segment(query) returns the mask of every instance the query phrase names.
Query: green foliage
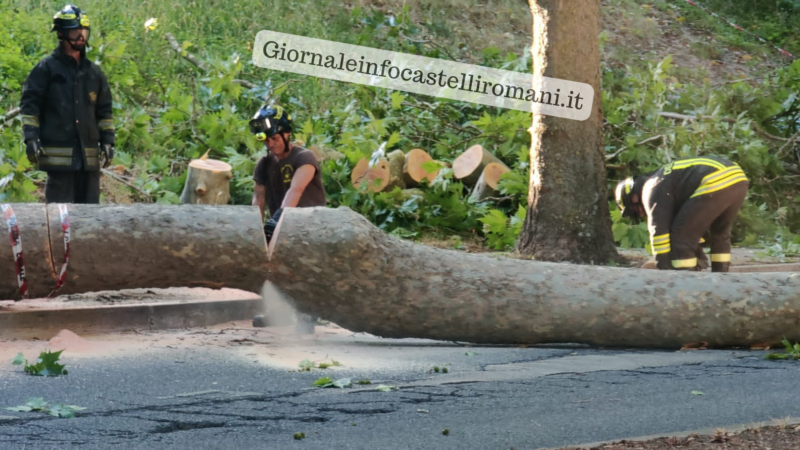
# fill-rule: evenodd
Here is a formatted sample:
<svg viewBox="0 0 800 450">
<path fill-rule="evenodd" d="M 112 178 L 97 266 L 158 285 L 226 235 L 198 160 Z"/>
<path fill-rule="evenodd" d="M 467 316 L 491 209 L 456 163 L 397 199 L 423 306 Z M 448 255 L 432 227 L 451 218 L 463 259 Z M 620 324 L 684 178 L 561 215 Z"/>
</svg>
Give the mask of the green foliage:
<svg viewBox="0 0 800 450">
<path fill-rule="evenodd" d="M 298 433 L 294 433 L 293 437 L 294 437 L 295 440 L 300 440 L 305 438 L 306 437 L 304 432 L 300 432 Z"/>
<path fill-rule="evenodd" d="M 68 371 L 64 369 L 64 365 L 58 363 L 59 358 L 63 350 L 56 352 L 42 351 L 34 364 L 28 364 L 27 360 L 21 352 L 12 360 L 12 364 L 17 365 L 24 365 L 24 372 L 30 375 L 39 376 L 52 376 L 67 375 Z"/>
<path fill-rule="evenodd" d="M 48 414 L 55 417 L 66 418 L 74 418 L 76 412 L 87 409 L 88 408 L 72 405 L 67 405 L 59 404 L 51 405 L 42 398 L 40 397 L 31 397 L 26 404 L 14 407 L 5 407 L 6 410 L 18 412 L 40 412 Z"/>
<path fill-rule="evenodd" d="M 765 132 L 787 137 L 795 131 L 795 122 L 789 123 L 784 116 L 800 118 L 800 112 L 794 112 L 795 104 L 793 95 L 800 90 L 800 66 L 797 62 L 779 70 L 771 77 L 765 77 L 761 83 L 729 83 L 712 90 L 703 85 L 681 83 L 670 56 L 656 64 L 649 64 L 647 68 L 628 66 L 621 68 L 606 67 L 603 76 L 602 101 L 606 122 L 606 155 L 618 155 L 613 159 L 624 169 L 610 172 L 608 188 L 611 193 L 617 181 L 631 174 L 646 174 L 677 158 L 710 155 L 724 156 L 738 163 L 750 179 L 749 195 L 734 229 L 734 241 L 753 244 L 781 230 L 796 234 L 800 229 L 800 202 L 795 201 L 797 186 L 796 178 L 787 176 L 787 168 L 796 164 L 796 155 L 779 151 L 784 142 L 764 138 Z M 615 240 L 623 247 L 644 247 L 647 243 L 645 224 L 634 226 L 619 218 L 616 206 L 611 203 Z M 673 112 L 700 117 L 687 123 L 662 117 L 662 112 Z"/>
<path fill-rule="evenodd" d="M 487 245 L 491 248 L 497 250 L 508 250 L 512 248 L 521 232 L 527 211 L 524 206 L 519 205 L 516 213 L 509 218 L 504 212 L 498 209 L 493 209 L 489 211 L 487 215 L 479 219 L 484 225 L 484 232 L 487 237 Z"/>
<path fill-rule="evenodd" d="M 326 161 L 322 166 L 323 182 L 332 207 L 349 206 L 395 237 L 416 238 L 428 233 L 483 236 L 492 250 L 510 250 L 520 233 L 527 206 L 531 114 L 527 113 L 295 75 L 256 67 L 249 61 L 253 36 L 272 18 L 268 9 L 254 10 L 240 0 L 229 0 L 221 14 L 208 15 L 202 2 L 161 2 L 142 8 L 135 4 L 111 8 L 97 0 L 80 5 L 92 13 L 94 23 L 88 56 L 103 67 L 113 91 L 118 153 L 113 163 L 124 167 L 141 200 L 171 204 L 178 203 L 188 162 L 205 154 L 230 163 L 233 169 L 231 192 L 233 204 L 250 204 L 255 163 L 266 150 L 248 134 L 247 120 L 266 98 L 290 108 L 297 124 L 295 138 L 307 144 L 339 150 L 346 158 Z M 672 64 L 672 58 L 650 62 L 636 56 L 627 66 L 608 60 L 602 70 L 602 104 L 605 120 L 606 154 L 621 153 L 611 162 L 622 168 L 608 171 L 609 187 L 626 175 L 651 171 L 677 157 L 712 154 L 726 155 L 740 164 L 751 179 L 750 194 L 734 230 L 735 241 L 773 246 L 772 237 L 781 232 L 783 255 L 792 254 L 792 237 L 800 232 L 800 199 L 797 195 L 797 180 L 786 169 L 800 162 L 796 149 L 778 150 L 782 143 L 765 139 L 757 129 L 788 139 L 800 126 L 800 61 L 768 73 L 754 82 L 729 83 L 715 88 Z M 273 23 L 278 31 L 529 73 L 533 62 L 524 46 L 511 53 L 503 39 L 467 38 L 445 14 L 447 6 L 406 4 L 392 13 L 364 6 L 341 8 L 339 4 L 301 0 L 283 5 L 284 20 Z M 425 196 L 409 195 L 398 190 L 377 194 L 352 187 L 349 176 L 355 164 L 385 143 L 386 150 L 423 148 L 436 160 L 449 164 L 470 145 L 480 143 L 512 169 L 500 179 L 500 199 L 477 203 L 467 201 L 469 191 L 445 167 L 434 182 L 422 186 Z M 54 11 L 48 5 L 30 1 L 10 9 L 0 20 L 10 35 L 0 45 L 0 114 L 18 104 L 21 84 L 34 64 L 51 51 L 57 41 L 45 31 Z M 794 53 L 800 53 L 797 0 L 768 0 L 752 14 L 749 3 L 706 0 L 705 5 Z M 35 201 L 36 184 L 44 175 L 32 170 L 24 154 L 19 118 L 0 126 L 0 177 L 14 173 L 14 179 L 2 194 L 4 201 Z M 752 38 L 685 3 L 656 1 L 652 7 L 680 12 L 692 25 L 712 31 L 722 41 L 745 48 Z M 623 247 L 647 247 L 646 226 L 631 224 L 615 216 L 611 208 L 615 240 Z M 165 38 L 168 31 L 208 69 L 198 69 L 172 50 Z M 684 124 L 658 115 L 665 111 L 706 117 Z M 142 25 L 150 16 L 159 18 L 160 28 L 146 33 Z M 695 50 L 710 57 L 720 49 L 700 43 Z M 467 0 L 464 8 L 484 7 L 477 1 Z M 252 90 L 241 86 L 240 78 L 254 83 Z"/>
<path fill-rule="evenodd" d="M 646 223 L 642 222 L 637 224 L 631 224 L 629 220 L 622 218 L 622 215 L 615 203 L 611 202 L 609 208 L 611 212 L 612 222 L 612 230 L 615 242 L 622 248 L 646 248 L 650 254 L 652 249 L 648 245 L 650 242 Z"/>
<path fill-rule="evenodd" d="M 338 367 L 342 364 L 338 361 L 332 359 L 330 363 L 322 362 L 313 362 L 308 359 L 303 359 L 299 364 L 300 370 L 301 372 L 306 371 L 311 371 L 312 368 L 325 369 L 332 367 Z"/>
<path fill-rule="evenodd" d="M 800 343 L 796 343 L 792 346 L 791 342 L 784 338 L 782 342 L 785 348 L 784 353 L 770 353 L 766 355 L 765 359 L 776 360 L 784 360 L 789 359 L 796 360 L 800 360 Z"/>
<path fill-rule="evenodd" d="M 375 390 L 382 392 L 392 392 L 390 391 L 400 390 L 397 386 L 380 384 L 382 385 L 377 386 Z"/>
<path fill-rule="evenodd" d="M 345 378 L 333 381 L 330 377 L 322 377 L 315 381 L 313 384 L 314 387 L 324 388 L 333 387 L 340 388 L 351 387 L 352 383 L 350 378 Z"/>
</svg>

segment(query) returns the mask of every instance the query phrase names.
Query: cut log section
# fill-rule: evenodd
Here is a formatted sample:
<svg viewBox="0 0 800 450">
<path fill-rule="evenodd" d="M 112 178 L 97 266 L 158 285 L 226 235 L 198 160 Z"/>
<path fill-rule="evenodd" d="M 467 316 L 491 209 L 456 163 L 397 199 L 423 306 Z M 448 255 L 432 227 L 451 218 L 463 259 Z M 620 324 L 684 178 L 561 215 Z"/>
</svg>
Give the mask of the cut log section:
<svg viewBox="0 0 800 450">
<path fill-rule="evenodd" d="M 184 287 L 233 288 L 259 293 L 266 278 L 266 244 L 258 208 L 249 206 L 175 205 L 144 204 L 128 205 L 99 205 L 67 204 L 70 238 L 70 250 L 64 285 L 57 294 L 69 294 L 122 289 Z M 58 204 L 12 204 L 17 216 L 22 242 L 27 282 L 31 298 L 48 296 L 56 286 L 57 274 L 61 269 L 65 253 L 64 234 Z M 6 239 L 4 245 L 0 244 L 0 296 L 4 299 L 20 299 L 11 245 Z"/>
<path fill-rule="evenodd" d="M 490 197 L 494 196 L 497 192 L 497 188 L 500 180 L 503 174 L 509 172 L 510 170 L 505 164 L 499 163 L 488 163 L 485 167 L 470 196 L 470 200 L 477 202 L 481 202 Z"/>
<path fill-rule="evenodd" d="M 483 172 L 485 166 L 491 163 L 495 163 L 504 164 L 500 160 L 478 144 L 471 147 L 455 159 L 453 163 L 453 174 L 455 178 L 461 180 L 466 185 L 471 187 L 475 185 Z"/>
<path fill-rule="evenodd" d="M 364 183 L 368 183 L 368 187 L 374 192 L 380 192 L 392 190 L 395 187 L 405 188 L 402 179 L 405 156 L 402 151 L 398 150 L 388 154 L 387 158 L 383 158 L 379 160 L 375 167 L 370 168 L 368 159 L 362 158 L 353 169 L 351 173 L 351 181 L 355 187 L 359 187 Z"/>
<path fill-rule="evenodd" d="M 389 184 L 390 178 L 390 169 L 389 162 L 384 159 L 379 160 L 375 167 L 369 168 L 369 159 L 361 158 L 351 172 L 351 182 L 355 187 L 360 188 L 365 182 L 368 188 L 374 192 L 380 192 Z"/>
<path fill-rule="evenodd" d="M 210 159 L 196 159 L 191 161 L 189 165 L 184 189 L 180 198 L 180 202 L 186 204 L 197 204 L 224 205 L 230 202 L 230 181 L 232 177 L 232 168 L 229 164 L 222 161 Z"/>
<path fill-rule="evenodd" d="M 333 322 L 349 330 L 393 338 L 422 338 L 490 344 L 576 343 L 617 347 L 681 348 L 684 344 L 703 341 L 714 347 L 748 346 L 757 343 L 778 343 L 784 336 L 793 342 L 800 341 L 800 327 L 796 326 L 800 309 L 800 273 L 724 274 L 646 270 L 530 261 L 438 249 L 405 241 L 385 234 L 360 215 L 347 208 L 293 208 L 285 211 L 270 245 L 269 280 L 291 298 L 298 310 Z"/>
<path fill-rule="evenodd" d="M 424 179 L 431 183 L 438 175 L 440 169 L 430 172 L 426 171 L 424 166 L 430 161 L 434 159 L 425 151 L 417 148 L 409 151 L 405 156 L 405 161 L 403 169 L 403 179 L 407 187 L 417 187 Z"/>
</svg>

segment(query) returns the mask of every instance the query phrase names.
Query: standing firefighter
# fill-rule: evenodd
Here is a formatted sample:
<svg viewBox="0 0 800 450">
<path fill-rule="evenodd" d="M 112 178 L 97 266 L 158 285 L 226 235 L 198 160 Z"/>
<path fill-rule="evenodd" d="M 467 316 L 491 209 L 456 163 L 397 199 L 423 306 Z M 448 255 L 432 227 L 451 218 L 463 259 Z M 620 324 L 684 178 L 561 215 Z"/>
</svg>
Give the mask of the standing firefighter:
<svg viewBox="0 0 800 450">
<path fill-rule="evenodd" d="M 709 230 L 712 272 L 728 272 L 731 259 L 731 228 L 744 201 L 748 187 L 748 179 L 738 165 L 720 157 L 697 157 L 677 160 L 663 167 L 650 176 L 639 176 L 621 181 L 616 188 L 616 201 L 624 217 L 641 218 L 647 216 L 649 233 L 658 269 L 693 270 L 702 270 L 707 261 L 701 245 L 703 235 Z"/>
<path fill-rule="evenodd" d="M 113 158 L 115 136 L 112 115 L 112 98 L 107 80 L 101 69 L 86 58 L 85 50 L 90 34 L 90 21 L 86 14 L 76 6 L 68 5 L 54 16 L 52 30 L 58 34 L 59 46 L 33 68 L 24 85 L 21 100 L 21 115 L 27 158 L 48 174 L 45 190 L 46 202 L 73 203 L 99 203 L 101 154 L 107 167 Z"/>
<path fill-rule="evenodd" d="M 271 215 L 264 228 L 268 240 L 270 239 L 284 207 L 303 207 L 326 206 L 326 197 L 322 181 L 320 167 L 315 155 L 305 148 L 291 145 L 289 141 L 292 128 L 291 115 L 279 106 L 260 108 L 249 124 L 251 133 L 267 147 L 268 153 L 258 161 L 254 174 L 255 187 L 252 204 L 259 206 L 263 218 L 265 203 Z"/>
</svg>

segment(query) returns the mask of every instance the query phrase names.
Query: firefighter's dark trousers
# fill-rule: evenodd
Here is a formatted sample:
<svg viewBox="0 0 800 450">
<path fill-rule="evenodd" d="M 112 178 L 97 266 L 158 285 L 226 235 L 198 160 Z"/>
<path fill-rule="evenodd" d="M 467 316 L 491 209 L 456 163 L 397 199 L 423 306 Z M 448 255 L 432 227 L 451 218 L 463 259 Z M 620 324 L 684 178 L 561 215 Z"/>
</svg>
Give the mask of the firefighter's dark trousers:
<svg viewBox="0 0 800 450">
<path fill-rule="evenodd" d="M 671 246 L 670 257 L 673 269 L 694 269 L 697 264 L 697 257 L 698 243 L 706 231 L 711 251 L 710 255 L 712 272 L 727 272 L 730 265 L 731 255 L 731 232 L 732 226 L 745 199 L 748 187 L 748 182 L 740 182 L 721 190 L 692 198 L 683 205 L 674 218 L 670 230 L 670 238 Z"/>
<path fill-rule="evenodd" d="M 84 203 L 95 204 L 99 203 L 100 195 L 100 171 L 90 171 L 78 170 L 76 171 L 48 171 L 45 189 L 45 202 L 50 203 Z"/>
</svg>

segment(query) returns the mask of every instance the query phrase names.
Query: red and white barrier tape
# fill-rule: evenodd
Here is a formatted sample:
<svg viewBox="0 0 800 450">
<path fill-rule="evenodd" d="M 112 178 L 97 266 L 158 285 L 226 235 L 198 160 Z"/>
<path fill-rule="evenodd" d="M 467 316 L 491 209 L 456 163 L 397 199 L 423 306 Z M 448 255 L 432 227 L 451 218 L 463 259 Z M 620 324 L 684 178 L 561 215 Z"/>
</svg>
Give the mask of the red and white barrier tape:
<svg viewBox="0 0 800 450">
<path fill-rule="evenodd" d="M 790 57 L 794 57 L 791 53 L 775 45 L 755 34 L 751 32 L 746 30 L 740 26 L 720 16 L 716 13 L 701 5 L 691 0 L 684 0 L 689 4 L 697 7 L 702 9 L 711 15 L 725 22 L 733 27 L 750 35 L 762 42 L 773 47 L 785 56 Z"/>
<path fill-rule="evenodd" d="M 64 259 L 58 276 L 55 290 L 49 295 L 51 296 L 61 288 L 64 284 L 67 269 L 69 261 L 70 245 L 70 225 L 68 208 L 66 204 L 58 204 L 61 225 L 65 250 Z"/>
<path fill-rule="evenodd" d="M 22 298 L 27 298 L 28 294 L 28 289 L 25 270 L 21 238 L 17 219 L 13 208 L 8 204 L 0 204 L 0 210 L 3 214 L 7 225 L 14 258 L 19 291 Z"/>
</svg>

